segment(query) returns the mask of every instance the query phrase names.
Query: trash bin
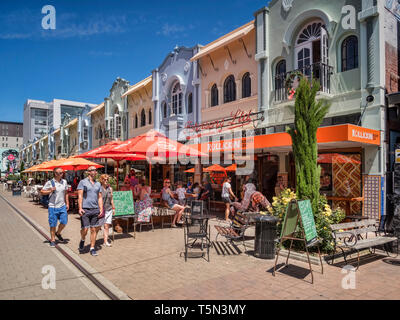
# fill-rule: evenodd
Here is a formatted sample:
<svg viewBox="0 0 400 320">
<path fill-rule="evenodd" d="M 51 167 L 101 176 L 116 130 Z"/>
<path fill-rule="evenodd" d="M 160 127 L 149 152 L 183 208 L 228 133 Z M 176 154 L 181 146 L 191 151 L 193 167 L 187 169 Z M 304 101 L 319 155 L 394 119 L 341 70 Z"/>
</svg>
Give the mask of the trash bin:
<svg viewBox="0 0 400 320">
<path fill-rule="evenodd" d="M 12 196 L 21 196 L 21 187 L 16 187 L 12 189 Z"/>
<path fill-rule="evenodd" d="M 266 259 L 275 259 L 275 242 L 277 235 L 277 229 L 276 224 L 277 226 L 278 219 L 272 216 L 261 216 L 259 217 L 255 217 L 254 219 L 256 223 L 255 234 L 255 251 L 254 255 L 259 258 Z"/>
</svg>

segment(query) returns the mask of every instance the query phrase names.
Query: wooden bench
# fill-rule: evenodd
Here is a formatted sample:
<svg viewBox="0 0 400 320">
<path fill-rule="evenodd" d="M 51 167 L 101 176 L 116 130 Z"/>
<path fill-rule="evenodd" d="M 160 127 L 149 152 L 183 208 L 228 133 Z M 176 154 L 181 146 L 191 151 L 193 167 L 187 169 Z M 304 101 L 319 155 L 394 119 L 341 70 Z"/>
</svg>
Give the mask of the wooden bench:
<svg viewBox="0 0 400 320">
<path fill-rule="evenodd" d="M 217 240 L 219 235 L 223 236 L 228 240 L 226 241 L 231 243 L 235 240 L 237 240 L 241 239 L 246 251 L 245 238 L 245 232 L 246 230 L 249 226 L 249 218 L 239 212 L 234 215 L 232 222 L 230 226 L 226 226 L 216 225 L 215 228 L 217 231 L 216 242 Z M 228 250 L 226 249 L 226 250 L 228 254 Z"/>
<path fill-rule="evenodd" d="M 158 217 L 160 217 L 161 221 L 161 228 L 163 228 L 164 224 L 169 225 L 171 226 L 172 224 L 173 218 L 176 213 L 174 210 L 170 209 L 166 203 L 162 201 L 159 205 L 160 206 L 154 206 L 154 212 L 153 216 Z M 167 217 L 169 217 L 170 222 L 164 222 L 164 218 Z"/>
<path fill-rule="evenodd" d="M 362 221 L 337 224 L 331 225 L 332 235 L 334 239 L 335 251 L 332 260 L 332 265 L 334 261 L 334 257 L 337 247 L 341 250 L 343 254 L 345 262 L 347 263 L 345 248 L 348 252 L 354 250 L 357 252 L 358 265 L 356 271 L 359 267 L 360 259 L 359 250 L 375 248 L 377 246 L 383 245 L 394 242 L 397 242 L 397 252 L 398 250 L 399 239 L 397 237 L 389 236 L 384 229 L 379 226 L 382 224 L 373 219 L 360 220 Z M 386 246 L 385 245 L 385 252 L 390 256 Z M 371 233 L 374 233 L 374 237 Z"/>
</svg>

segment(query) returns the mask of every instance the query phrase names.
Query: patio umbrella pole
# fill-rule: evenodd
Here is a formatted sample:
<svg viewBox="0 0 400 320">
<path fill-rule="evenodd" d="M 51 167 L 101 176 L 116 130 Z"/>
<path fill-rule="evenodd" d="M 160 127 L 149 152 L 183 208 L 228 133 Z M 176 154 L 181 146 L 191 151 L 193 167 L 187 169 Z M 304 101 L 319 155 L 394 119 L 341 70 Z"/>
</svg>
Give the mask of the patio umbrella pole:
<svg viewBox="0 0 400 320">
<path fill-rule="evenodd" d="M 116 183 L 117 191 L 119 191 L 119 160 L 115 161 L 117 162 L 117 168 L 116 179 Z"/>
<path fill-rule="evenodd" d="M 149 185 L 151 188 L 152 184 L 152 165 L 150 161 L 149 163 Z"/>
</svg>

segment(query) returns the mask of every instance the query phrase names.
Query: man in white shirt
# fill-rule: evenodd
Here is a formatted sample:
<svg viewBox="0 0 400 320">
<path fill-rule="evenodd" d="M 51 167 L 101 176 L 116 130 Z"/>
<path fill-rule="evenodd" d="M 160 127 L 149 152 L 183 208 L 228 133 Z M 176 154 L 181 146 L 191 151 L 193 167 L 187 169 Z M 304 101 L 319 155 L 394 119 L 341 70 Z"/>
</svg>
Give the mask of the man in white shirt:
<svg viewBox="0 0 400 320">
<path fill-rule="evenodd" d="M 68 188 L 66 180 L 62 179 L 63 172 L 63 168 L 56 168 L 53 170 L 54 178 L 46 183 L 41 191 L 41 195 L 49 195 L 48 216 L 49 223 L 51 236 L 50 247 L 55 247 L 55 235 L 60 241 L 64 241 L 61 235 L 61 232 L 65 227 L 68 221 L 68 215 L 67 211 L 69 210 L 68 194 L 67 192 Z M 56 231 L 58 220 L 60 221 L 57 232 Z"/>
</svg>

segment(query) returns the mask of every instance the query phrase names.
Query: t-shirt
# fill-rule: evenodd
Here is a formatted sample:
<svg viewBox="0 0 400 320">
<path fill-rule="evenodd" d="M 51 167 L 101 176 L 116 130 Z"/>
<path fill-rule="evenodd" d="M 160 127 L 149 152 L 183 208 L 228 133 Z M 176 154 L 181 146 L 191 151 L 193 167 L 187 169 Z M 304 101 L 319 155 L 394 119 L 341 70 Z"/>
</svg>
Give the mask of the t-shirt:
<svg viewBox="0 0 400 320">
<path fill-rule="evenodd" d="M 130 183 L 131 187 L 135 187 L 139 183 L 137 178 L 135 177 L 131 177 L 130 179 Z"/>
<path fill-rule="evenodd" d="M 53 181 L 55 185 L 56 189 L 53 193 L 49 195 L 49 202 L 48 206 L 52 208 L 60 208 L 67 204 L 65 204 L 65 193 L 66 192 L 68 188 L 66 180 L 62 179 L 58 182 L 54 179 L 47 181 L 43 188 L 43 190 L 49 190 L 53 187 L 51 181 Z"/>
<path fill-rule="evenodd" d="M 108 211 L 112 210 L 112 206 L 111 202 L 112 196 L 111 192 L 111 188 L 109 187 L 106 189 L 105 190 L 102 186 L 101 188 L 101 190 L 103 201 L 103 205 L 105 210 Z"/>
<path fill-rule="evenodd" d="M 98 195 L 100 191 L 101 187 L 101 185 L 98 181 L 93 184 L 90 182 L 89 178 L 84 178 L 86 179 L 81 180 L 77 188 L 77 190 L 84 190 L 83 195 L 82 208 L 85 209 L 85 208 L 90 209 L 97 209 L 99 208 L 98 201 Z M 86 188 L 86 193 L 85 191 Z"/>
<path fill-rule="evenodd" d="M 185 189 L 183 188 L 179 188 L 176 190 L 177 196 L 178 194 L 178 199 L 181 200 L 185 199 Z"/>
<path fill-rule="evenodd" d="M 230 183 L 226 182 L 223 185 L 221 197 L 227 198 L 231 197 L 230 196 L 229 190 L 231 187 Z"/>
</svg>

